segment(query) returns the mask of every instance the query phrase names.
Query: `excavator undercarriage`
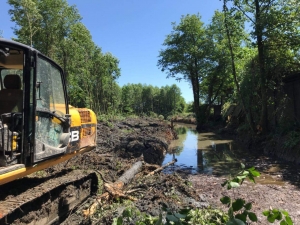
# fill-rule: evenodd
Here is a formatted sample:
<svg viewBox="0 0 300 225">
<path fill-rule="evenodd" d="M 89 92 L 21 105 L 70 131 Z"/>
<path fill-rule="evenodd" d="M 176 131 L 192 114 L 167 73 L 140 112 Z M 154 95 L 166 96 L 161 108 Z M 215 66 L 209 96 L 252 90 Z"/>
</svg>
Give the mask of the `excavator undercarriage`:
<svg viewBox="0 0 300 225">
<path fill-rule="evenodd" d="M 0 201 L 0 225 L 15 224 L 29 224 L 34 225 L 61 224 L 69 214 L 71 212 L 75 210 L 77 206 L 81 204 L 89 197 L 93 195 L 97 192 L 98 182 L 95 172 L 74 170 L 60 174 L 55 177 L 41 178 L 25 178 L 12 182 L 15 184 L 12 188 L 10 182 L 2 187 L 1 199 L 7 193 L 7 198 Z M 24 184 L 29 185 L 27 189 L 23 186 Z M 16 192 L 10 195 L 9 192 Z M 31 187 L 30 183 L 35 183 Z M 16 185 L 21 185 L 18 187 L 14 186 Z"/>
</svg>

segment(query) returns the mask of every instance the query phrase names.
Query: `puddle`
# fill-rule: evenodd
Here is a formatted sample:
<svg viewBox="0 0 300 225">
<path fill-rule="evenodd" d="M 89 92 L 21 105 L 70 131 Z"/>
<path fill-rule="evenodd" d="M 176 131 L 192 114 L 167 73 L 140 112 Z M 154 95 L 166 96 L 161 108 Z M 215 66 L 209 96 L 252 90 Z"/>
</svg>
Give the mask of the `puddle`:
<svg viewBox="0 0 300 225">
<path fill-rule="evenodd" d="M 177 130 L 179 139 L 172 141 L 167 154 L 166 155 L 163 164 L 165 164 L 171 161 L 175 158 L 177 159 L 177 163 L 173 166 L 168 167 L 165 171 L 167 174 L 175 171 L 186 174 L 196 174 L 201 173 L 219 176 L 227 176 L 231 174 L 233 175 L 241 170 L 240 163 L 245 162 L 245 158 L 248 157 L 244 151 L 232 140 L 224 139 L 212 132 L 206 133 L 197 133 L 195 125 L 192 125 L 176 123 L 175 129 Z M 272 176 L 268 174 L 262 173 L 260 177 L 256 179 L 257 183 L 283 185 L 284 183 L 280 177 Z"/>
</svg>

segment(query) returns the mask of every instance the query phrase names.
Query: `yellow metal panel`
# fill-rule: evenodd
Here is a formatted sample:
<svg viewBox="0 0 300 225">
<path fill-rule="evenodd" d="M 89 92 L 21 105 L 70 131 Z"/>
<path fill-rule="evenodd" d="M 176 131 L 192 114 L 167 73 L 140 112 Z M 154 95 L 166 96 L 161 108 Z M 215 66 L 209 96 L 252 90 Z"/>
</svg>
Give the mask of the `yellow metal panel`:
<svg viewBox="0 0 300 225">
<path fill-rule="evenodd" d="M 93 124 L 97 124 L 97 119 L 96 115 L 93 111 L 89 109 L 91 117 L 91 123 Z"/>
<path fill-rule="evenodd" d="M 7 183 L 14 180 L 25 176 L 35 172 L 49 167 L 65 161 L 75 156 L 76 155 L 81 154 L 85 152 L 89 151 L 95 148 L 94 146 L 88 146 L 83 148 L 78 151 L 73 152 L 50 160 L 33 165 L 35 166 L 18 169 L 14 171 L 9 172 L 5 174 L 0 175 L 0 185 Z"/>
<path fill-rule="evenodd" d="M 77 109 L 78 108 L 72 107 L 74 106 L 69 105 L 69 113 L 71 116 L 71 127 L 80 126 L 81 126 L 81 120 L 80 115 Z"/>
</svg>

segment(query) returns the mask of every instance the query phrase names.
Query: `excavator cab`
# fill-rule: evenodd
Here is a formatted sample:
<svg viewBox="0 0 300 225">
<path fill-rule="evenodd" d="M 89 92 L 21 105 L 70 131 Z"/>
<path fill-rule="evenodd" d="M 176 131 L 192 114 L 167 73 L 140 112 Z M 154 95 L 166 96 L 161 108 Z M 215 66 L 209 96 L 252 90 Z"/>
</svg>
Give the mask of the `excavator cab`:
<svg viewBox="0 0 300 225">
<path fill-rule="evenodd" d="M 62 69 L 53 61 L 36 50 L 28 46 L 16 42 L 3 39 L 0 38 L 0 175 L 15 169 L 33 167 L 40 163 L 59 156 L 72 153 L 87 147 L 95 147 L 96 135 L 96 116 L 90 109 L 77 109 L 70 106 L 72 117 L 69 113 L 69 108 L 66 89 L 65 78 Z"/>
<path fill-rule="evenodd" d="M 47 168 L 70 159 L 75 156 L 96 149 L 97 119 L 95 114 L 92 110 L 85 108 L 77 108 L 68 104 L 68 100 L 64 73 L 60 66 L 34 48 L 17 42 L 0 38 L 0 186 L 40 170 Z M 38 224 L 52 224 L 55 219 L 60 220 L 65 209 L 72 209 L 88 197 L 97 186 L 97 176 L 92 173 L 82 173 L 79 177 L 77 172 L 72 175 L 67 174 L 57 180 L 58 182 L 50 182 L 45 185 L 39 184 L 31 190 L 36 190 L 34 194 L 25 192 L 17 196 L 18 200 L 9 198 L 0 203 L 0 224 L 10 224 L 20 215 L 30 215 L 32 208 L 31 203 L 41 208 L 48 207 L 46 211 L 50 210 L 46 217 L 31 223 Z M 76 197 L 65 199 L 61 202 L 58 197 L 67 190 L 71 193 L 76 192 Z M 50 195 L 49 199 L 45 201 L 46 189 Z M 57 195 L 52 203 L 52 194 Z M 17 186 L 23 182 L 16 182 Z M 57 213 L 57 217 L 53 216 Z"/>
<path fill-rule="evenodd" d="M 64 77 L 61 68 L 48 58 L 44 56 L 34 49 L 16 42 L 0 39 L 0 143 L 0 167 L 17 164 L 21 164 L 25 166 L 33 164 L 37 162 L 42 161 L 57 155 L 66 153 L 70 138 L 70 116 L 68 113 L 68 105 Z"/>
</svg>

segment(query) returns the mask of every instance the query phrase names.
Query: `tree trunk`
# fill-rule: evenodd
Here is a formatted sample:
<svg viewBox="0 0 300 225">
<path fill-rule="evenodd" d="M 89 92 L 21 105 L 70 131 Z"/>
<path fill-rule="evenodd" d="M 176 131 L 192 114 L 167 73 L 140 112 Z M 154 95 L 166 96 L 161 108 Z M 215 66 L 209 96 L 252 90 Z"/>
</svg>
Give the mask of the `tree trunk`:
<svg viewBox="0 0 300 225">
<path fill-rule="evenodd" d="M 143 163 L 142 161 L 139 161 L 137 162 L 128 170 L 120 177 L 119 177 L 118 181 L 120 181 L 124 183 L 124 185 L 125 185 L 131 182 L 131 181 L 137 173 L 141 171 Z"/>
<path fill-rule="evenodd" d="M 202 121 L 201 116 L 199 100 L 199 83 L 198 76 L 194 75 L 191 76 L 191 81 L 193 90 L 194 104 L 194 110 L 196 115 L 197 125 L 197 130 L 200 130 Z"/>
<path fill-rule="evenodd" d="M 116 197 L 122 197 L 127 198 L 132 200 L 136 200 L 135 199 L 131 197 L 124 194 L 122 190 L 126 184 L 130 183 L 131 181 L 137 173 L 141 171 L 142 169 L 143 162 L 142 161 L 138 161 L 128 170 L 116 181 L 114 183 L 108 184 L 110 183 L 105 183 L 104 186 L 107 192 L 106 192 L 100 196 L 97 197 L 95 201 L 91 204 L 87 210 L 83 210 L 83 215 L 86 217 L 93 215 L 95 213 L 98 206 L 101 202 L 102 199 L 108 200 L 110 196 Z"/>
<path fill-rule="evenodd" d="M 228 40 L 228 42 L 231 58 L 232 70 L 234 77 L 234 82 L 236 86 L 238 94 L 238 97 L 239 95 L 241 101 L 242 107 L 246 115 L 246 118 L 251 130 L 253 134 L 255 130 L 254 122 L 253 124 L 253 118 L 251 110 L 248 110 L 245 105 L 245 101 L 240 91 L 240 87 L 237 78 L 237 76 L 235 64 L 235 56 L 233 50 L 231 38 L 228 26 L 226 14 L 227 10 L 226 4 L 226 0 L 224 0 L 223 3 L 224 3 L 223 8 L 225 15 L 225 27 Z"/>
<path fill-rule="evenodd" d="M 262 103 L 261 108 L 260 120 L 259 124 L 260 128 L 259 128 L 263 134 L 267 133 L 268 126 L 268 122 L 267 101 L 266 80 L 265 66 L 264 47 L 262 35 L 263 30 L 261 22 L 262 22 L 261 19 L 260 15 L 261 11 L 259 3 L 259 0 L 255 0 L 255 5 L 256 13 L 255 18 L 256 16 L 255 31 L 257 41 L 258 51 L 259 64 L 260 74 L 260 83 Z"/>
</svg>

